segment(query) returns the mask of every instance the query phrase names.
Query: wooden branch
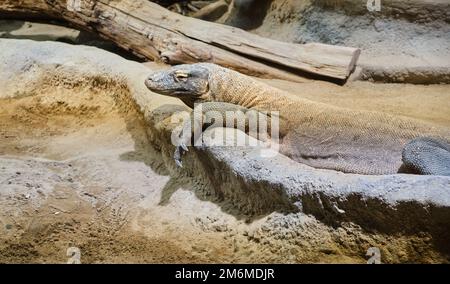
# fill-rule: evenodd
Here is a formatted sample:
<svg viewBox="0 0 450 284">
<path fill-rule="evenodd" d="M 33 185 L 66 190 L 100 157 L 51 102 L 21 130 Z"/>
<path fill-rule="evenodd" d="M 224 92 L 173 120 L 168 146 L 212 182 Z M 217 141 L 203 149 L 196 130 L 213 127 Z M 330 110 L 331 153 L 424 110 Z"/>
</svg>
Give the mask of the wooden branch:
<svg viewBox="0 0 450 284">
<path fill-rule="evenodd" d="M 224 0 L 219 0 L 217 1 L 212 3 L 195 12 L 192 16 L 194 18 L 200 19 L 208 21 L 214 21 L 218 19 L 224 15 L 228 10 L 228 5 L 226 1 Z"/>
<path fill-rule="evenodd" d="M 120 46 L 150 59 L 163 61 L 171 64 L 205 62 L 211 62 L 251 75 L 267 78 L 277 78 L 295 81 L 304 81 L 297 73 L 310 73 L 337 79 L 344 80 L 350 75 L 356 63 L 359 53 L 359 49 L 321 44 L 293 44 L 281 42 L 261 37 L 244 31 L 240 29 L 187 17 L 173 13 L 154 3 L 143 0 L 117 0 L 113 1 L 103 0 L 96 1 L 82 0 L 0 0 L 0 15 L 45 15 L 51 18 L 57 18 L 65 20 L 81 29 L 94 31 L 111 40 Z"/>
</svg>

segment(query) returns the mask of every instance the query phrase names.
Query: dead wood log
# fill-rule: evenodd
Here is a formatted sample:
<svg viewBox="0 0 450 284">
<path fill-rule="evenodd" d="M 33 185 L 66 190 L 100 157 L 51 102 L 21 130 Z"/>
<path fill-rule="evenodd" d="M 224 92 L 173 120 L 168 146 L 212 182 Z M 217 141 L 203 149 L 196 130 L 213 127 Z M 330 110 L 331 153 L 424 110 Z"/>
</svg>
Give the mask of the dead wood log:
<svg viewBox="0 0 450 284">
<path fill-rule="evenodd" d="M 94 0 L 0 0 L 0 16 L 17 17 L 38 16 L 65 20 L 79 28 L 96 32 L 124 48 L 147 58 L 173 64 L 203 62 L 212 62 L 251 75 L 267 78 L 277 78 L 295 81 L 302 81 L 298 74 L 314 74 L 336 79 L 345 80 L 353 70 L 359 55 L 359 49 L 314 43 L 308 44 L 292 44 L 268 39 L 231 27 L 182 16 L 172 12 L 154 3 L 143 0 Z"/>
</svg>

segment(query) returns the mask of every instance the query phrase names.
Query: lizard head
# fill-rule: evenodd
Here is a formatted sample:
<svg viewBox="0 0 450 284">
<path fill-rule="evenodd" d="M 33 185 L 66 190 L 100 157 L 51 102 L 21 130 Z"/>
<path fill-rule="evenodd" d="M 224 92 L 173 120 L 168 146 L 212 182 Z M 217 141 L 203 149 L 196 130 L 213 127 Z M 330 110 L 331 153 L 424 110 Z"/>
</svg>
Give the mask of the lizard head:
<svg viewBox="0 0 450 284">
<path fill-rule="evenodd" d="M 207 64 L 185 64 L 181 65 L 175 66 L 167 70 L 156 72 L 147 77 L 145 81 L 145 84 L 148 89 L 159 94 L 176 97 L 188 104 L 202 101 L 202 97 L 209 92 L 209 77 L 210 71 Z"/>
</svg>

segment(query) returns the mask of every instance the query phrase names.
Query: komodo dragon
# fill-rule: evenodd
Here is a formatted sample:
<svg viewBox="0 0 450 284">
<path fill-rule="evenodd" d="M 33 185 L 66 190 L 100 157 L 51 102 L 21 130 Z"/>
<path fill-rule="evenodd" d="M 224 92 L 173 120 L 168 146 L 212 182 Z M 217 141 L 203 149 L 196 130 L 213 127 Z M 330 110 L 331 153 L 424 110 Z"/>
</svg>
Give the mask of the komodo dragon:
<svg viewBox="0 0 450 284">
<path fill-rule="evenodd" d="M 147 88 L 156 93 L 179 98 L 188 106 L 193 108 L 195 103 L 202 103 L 203 112 L 210 110 L 232 111 L 237 110 L 255 110 L 259 112 L 279 111 L 279 120 L 280 152 L 294 160 L 316 168 L 331 169 L 348 173 L 355 173 L 372 175 L 405 172 L 436 175 L 450 175 L 450 128 L 428 124 L 420 120 L 371 111 L 351 110 L 292 96 L 287 93 L 234 71 L 209 63 L 199 63 L 174 66 L 170 69 L 152 74 L 144 81 Z M 177 147 L 175 160 L 180 162 L 182 152 L 188 150 L 184 142 Z"/>
</svg>

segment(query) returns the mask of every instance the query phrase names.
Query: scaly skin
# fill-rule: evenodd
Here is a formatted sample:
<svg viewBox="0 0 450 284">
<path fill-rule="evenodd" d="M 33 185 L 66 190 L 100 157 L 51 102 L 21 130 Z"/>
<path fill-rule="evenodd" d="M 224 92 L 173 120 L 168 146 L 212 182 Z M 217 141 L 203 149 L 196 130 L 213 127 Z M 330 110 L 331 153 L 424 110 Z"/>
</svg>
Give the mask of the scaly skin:
<svg viewBox="0 0 450 284">
<path fill-rule="evenodd" d="M 331 169 L 348 173 L 371 174 L 393 174 L 406 167 L 406 171 L 422 174 L 450 175 L 450 158 L 448 142 L 450 138 L 450 129 L 409 118 L 368 111 L 350 110 L 291 96 L 284 92 L 237 72 L 210 63 L 198 63 L 189 65 L 179 65 L 168 70 L 155 73 L 147 78 L 145 84 L 151 91 L 161 94 L 180 98 L 184 103 L 192 108 L 195 103 L 203 103 L 204 110 L 215 109 L 231 110 L 235 104 L 238 109 L 253 110 L 260 112 L 278 111 L 279 115 L 281 146 L 279 151 L 297 161 L 318 168 Z M 407 150 L 418 146 L 427 148 L 427 153 Z M 429 138 L 414 140 L 413 146 L 403 151 L 404 146 L 411 140 L 423 137 Z M 439 156 L 438 165 L 428 166 L 431 160 Z M 180 149 L 187 149 L 186 145 L 180 145 L 176 154 L 180 158 Z M 402 152 L 404 163 L 402 168 Z M 187 137 L 186 130 L 183 135 Z"/>
</svg>

